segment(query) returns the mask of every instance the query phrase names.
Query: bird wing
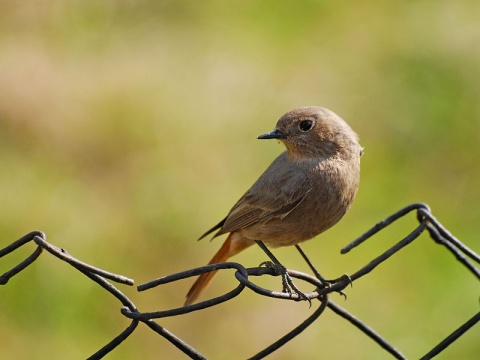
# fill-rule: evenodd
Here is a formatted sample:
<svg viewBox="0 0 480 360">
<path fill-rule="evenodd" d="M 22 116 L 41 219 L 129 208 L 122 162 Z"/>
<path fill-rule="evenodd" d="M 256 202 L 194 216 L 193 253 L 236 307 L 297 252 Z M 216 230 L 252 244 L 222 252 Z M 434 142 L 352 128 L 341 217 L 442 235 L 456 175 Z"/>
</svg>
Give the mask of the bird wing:
<svg viewBox="0 0 480 360">
<path fill-rule="evenodd" d="M 227 218 L 226 216 L 225 218 L 216 225 L 212 227 L 212 228 L 208 230 L 202 235 L 197 239 L 200 240 L 207 236 L 208 235 L 216 230 L 221 228 L 225 222 Z"/>
<path fill-rule="evenodd" d="M 262 221 L 266 221 L 276 218 L 283 219 L 304 200 L 312 187 L 310 182 L 306 173 L 292 163 L 287 157 L 286 153 L 283 153 L 271 164 L 254 184 L 242 197 L 231 210 L 225 219 L 218 224 L 203 236 L 219 228 L 219 231 L 213 236 L 215 237 L 229 232 L 236 231 Z"/>
</svg>

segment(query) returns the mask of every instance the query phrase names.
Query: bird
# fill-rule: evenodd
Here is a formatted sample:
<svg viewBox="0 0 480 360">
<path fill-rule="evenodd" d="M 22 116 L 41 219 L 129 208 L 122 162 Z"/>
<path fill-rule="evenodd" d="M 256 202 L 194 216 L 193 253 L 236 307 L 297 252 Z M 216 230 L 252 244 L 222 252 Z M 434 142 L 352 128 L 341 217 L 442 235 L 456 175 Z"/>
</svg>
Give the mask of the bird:
<svg viewBox="0 0 480 360">
<path fill-rule="evenodd" d="M 344 215 L 350 207 L 358 190 L 360 178 L 360 158 L 364 152 L 359 143 L 359 137 L 341 117 L 332 111 L 320 106 L 303 106 L 292 110 L 280 117 L 273 131 L 260 135 L 257 139 L 276 139 L 285 145 L 286 150 L 279 155 L 232 208 L 224 219 L 203 234 L 199 240 L 214 232 L 213 238 L 226 234 L 227 238 L 208 264 L 214 264 L 223 262 L 259 241 L 269 247 L 292 246 L 313 238 L 335 225 Z M 185 306 L 194 303 L 210 282 L 216 272 L 212 271 L 199 276 L 186 295 Z"/>
</svg>

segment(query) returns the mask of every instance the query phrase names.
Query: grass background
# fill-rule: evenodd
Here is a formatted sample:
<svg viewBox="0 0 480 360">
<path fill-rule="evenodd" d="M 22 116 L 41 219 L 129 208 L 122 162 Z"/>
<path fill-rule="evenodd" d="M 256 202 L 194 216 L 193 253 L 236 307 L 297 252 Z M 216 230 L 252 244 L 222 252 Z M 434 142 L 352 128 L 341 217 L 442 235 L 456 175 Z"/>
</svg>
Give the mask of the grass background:
<svg viewBox="0 0 480 360">
<path fill-rule="evenodd" d="M 477 1 L 355 2 L 301 1 L 78 1 L 1 1 L 0 6 L 0 184 L 0 246 L 5 246 L 35 228 L 46 232 L 49 241 L 90 264 L 135 278 L 137 284 L 207 263 L 223 240 L 195 242 L 196 238 L 220 219 L 282 149 L 279 144 L 254 140 L 257 135 L 271 130 L 284 112 L 301 105 L 323 105 L 340 114 L 359 133 L 364 150 L 361 186 L 353 208 L 337 226 L 303 247 L 326 278 L 353 272 L 408 233 L 416 223 L 412 215 L 348 255 L 339 255 L 339 249 L 378 221 L 411 202 L 428 202 L 437 218 L 478 253 L 480 155 L 480 51 Z M 478 310 L 478 282 L 425 235 L 347 291 L 349 300 L 333 299 L 377 330 L 412 359 L 421 356 Z M 127 326 L 116 301 L 67 265 L 45 255 L 1 289 L 0 336 L 2 340 L 2 359 L 84 358 L 99 349 Z M 249 357 L 280 337 L 312 313 L 307 305 L 262 299 L 246 291 L 238 300 L 201 312 L 159 322 L 212 359 Z M 348 324 L 328 312 L 300 336 L 270 358 L 386 359 L 386 353 Z M 107 358 L 118 359 L 185 358 L 174 347 L 142 326 Z M 139 295 L 133 288 L 120 287 L 143 312 L 179 307 L 192 281 L 183 281 Z M 473 359 L 480 353 L 478 325 L 437 358 L 441 359 Z M 288 268 L 307 270 L 293 248 L 275 251 Z M 212 296 L 233 286 L 231 274 L 219 274 L 207 294 Z M 233 259 L 253 267 L 266 258 L 254 247 Z M 0 271 L 5 271 L 33 249 L 32 245 L 1 260 Z M 263 285 L 278 289 L 279 279 L 264 279 Z"/>
</svg>

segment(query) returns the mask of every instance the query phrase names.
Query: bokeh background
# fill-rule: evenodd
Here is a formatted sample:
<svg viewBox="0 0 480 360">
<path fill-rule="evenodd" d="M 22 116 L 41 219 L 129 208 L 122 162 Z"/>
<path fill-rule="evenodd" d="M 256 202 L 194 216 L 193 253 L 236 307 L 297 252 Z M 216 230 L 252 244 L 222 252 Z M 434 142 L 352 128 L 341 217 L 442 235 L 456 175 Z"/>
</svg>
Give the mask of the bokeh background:
<svg viewBox="0 0 480 360">
<path fill-rule="evenodd" d="M 348 255 L 340 255 L 339 249 L 383 218 L 411 202 L 428 202 L 437 218 L 470 247 L 478 251 L 480 156 L 480 3 L 476 1 L 278 1 L 1 1 L 0 2 L 0 243 L 2 247 L 34 229 L 46 231 L 49 241 L 90 264 L 134 278 L 137 284 L 178 271 L 206 264 L 223 240 L 196 242 L 197 237 L 219 220 L 283 148 L 275 142 L 256 141 L 256 136 L 270 130 L 284 112 L 301 105 L 323 105 L 340 114 L 359 133 L 364 150 L 361 186 L 353 208 L 337 226 L 303 247 L 327 279 L 353 272 L 407 234 L 416 225 L 413 214 Z M 411 358 L 420 357 L 478 310 L 478 282 L 425 235 L 347 290 L 348 300 L 334 296 L 337 302 L 373 327 Z M 0 335 L 3 359 L 82 359 L 99 349 L 127 326 L 118 302 L 69 266 L 45 255 L 1 289 Z M 251 356 L 304 320 L 312 311 L 307 305 L 261 298 L 247 291 L 233 302 L 200 312 L 159 322 L 212 359 L 239 359 Z M 327 311 L 314 325 L 270 358 L 386 359 L 388 355 L 353 327 Z M 114 359 L 181 359 L 186 357 L 142 325 L 134 334 L 108 357 Z M 119 286 L 145 312 L 180 306 L 192 279 L 143 293 Z M 474 359 L 480 352 L 478 325 L 437 358 L 442 359 Z M 308 271 L 294 248 L 274 251 L 288 268 Z M 233 287 L 232 273 L 218 275 L 206 296 L 212 296 Z M 252 248 L 234 259 L 250 267 L 266 259 L 260 250 Z M 0 260 L 0 271 L 5 271 L 34 249 L 32 245 Z M 262 284 L 278 290 L 279 278 L 262 279 Z"/>
</svg>

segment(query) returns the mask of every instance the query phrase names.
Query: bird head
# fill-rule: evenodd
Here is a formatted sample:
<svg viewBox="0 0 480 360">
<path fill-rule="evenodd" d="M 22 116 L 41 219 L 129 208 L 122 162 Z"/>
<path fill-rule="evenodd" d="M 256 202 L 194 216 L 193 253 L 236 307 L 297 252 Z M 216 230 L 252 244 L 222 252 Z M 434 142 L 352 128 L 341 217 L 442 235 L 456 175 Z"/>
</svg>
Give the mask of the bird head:
<svg viewBox="0 0 480 360">
<path fill-rule="evenodd" d="M 278 139 L 285 145 L 289 156 L 293 158 L 331 157 L 335 156 L 339 156 L 343 158 L 353 156 L 360 157 L 362 149 L 358 141 L 358 136 L 343 119 L 333 112 L 325 108 L 314 106 L 307 106 L 298 108 L 288 112 L 279 119 L 274 130 L 268 133 L 258 136 L 258 139 Z"/>
</svg>

